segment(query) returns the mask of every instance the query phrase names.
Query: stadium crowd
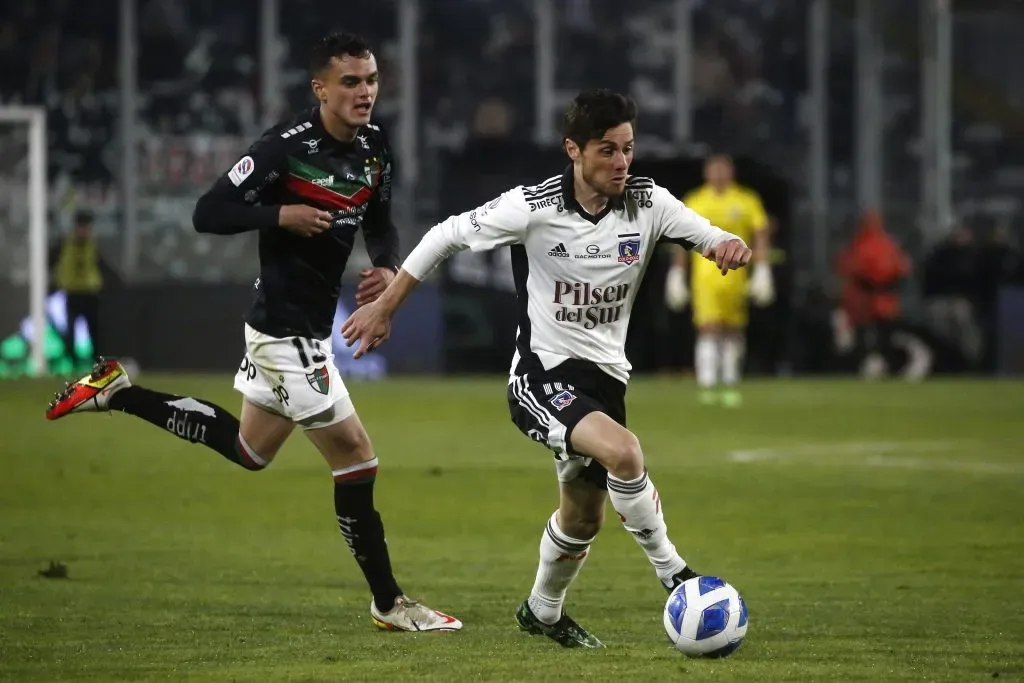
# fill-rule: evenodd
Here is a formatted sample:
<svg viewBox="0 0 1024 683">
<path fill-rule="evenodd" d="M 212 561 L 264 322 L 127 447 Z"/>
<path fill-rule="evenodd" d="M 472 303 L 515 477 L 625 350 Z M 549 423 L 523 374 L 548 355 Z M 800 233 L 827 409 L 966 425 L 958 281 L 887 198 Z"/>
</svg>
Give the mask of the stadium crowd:
<svg viewBox="0 0 1024 683">
<path fill-rule="evenodd" d="M 974 362 L 985 365 L 984 337 L 991 328 L 993 289 L 1022 277 L 1012 256 L 996 267 L 984 260 L 992 245 L 1015 246 L 1021 237 L 1022 132 L 1008 112 L 1016 92 L 988 66 L 985 55 L 1012 39 L 1015 15 L 958 14 L 955 37 L 960 71 L 954 125 L 956 206 L 963 227 L 931 254 L 916 219 L 918 164 L 914 147 L 920 115 L 913 1 L 885 3 L 886 85 L 886 175 L 907 180 L 885 184 L 885 224 L 916 264 L 912 276 L 927 304 L 928 321 L 938 333 L 967 335 L 956 342 Z M 138 0 L 137 27 L 140 141 L 140 235 L 155 235 L 159 245 L 142 268 L 147 277 L 239 281 L 249 278 L 247 243 L 222 252 L 190 233 L 183 211 L 236 154 L 240 143 L 260 130 L 259 11 L 238 11 L 238 5 L 197 0 Z M 118 1 L 43 0 L 12 5 L 0 18 L 0 104 L 45 104 L 48 112 L 49 157 L 55 224 L 69 229 L 75 210 L 87 208 L 96 214 L 96 232 L 105 249 L 118 249 L 117 220 L 119 81 Z M 802 114 L 806 93 L 806 15 L 802 4 L 770 0 L 694 0 L 694 140 L 706 147 L 765 162 L 790 179 L 800 196 L 806 131 Z M 415 191 L 422 225 L 435 219 L 437 167 L 444 151 L 458 151 L 473 139 L 530 139 L 535 125 L 533 3 L 526 0 L 461 0 L 456 12 L 448 0 L 421 0 L 418 69 L 422 183 Z M 641 103 L 640 152 L 674 150 L 671 136 L 672 2 L 641 0 L 628 4 L 601 0 L 556 2 L 558 41 L 556 89 L 568 91 L 590 84 L 594 72 L 602 73 L 602 86 L 627 90 Z M 332 10 L 310 0 L 292 0 L 279 16 L 279 57 L 287 110 L 309 101 L 304 48 L 328 24 L 358 15 L 357 29 L 378 44 L 383 88 L 375 116 L 386 124 L 397 116 L 399 71 L 395 1 L 358 0 Z M 861 217 L 852 200 L 855 58 L 851 14 L 839 6 L 834 13 L 829 72 L 833 212 L 830 250 L 834 256 L 852 238 Z M 951 295 L 969 303 L 977 335 L 955 322 L 965 307 L 943 304 Z M 804 240 L 793 240 L 791 259 L 809 259 Z M 960 262 L 956 277 L 937 263 Z M 597 63 L 573 58 L 586 47 Z"/>
</svg>

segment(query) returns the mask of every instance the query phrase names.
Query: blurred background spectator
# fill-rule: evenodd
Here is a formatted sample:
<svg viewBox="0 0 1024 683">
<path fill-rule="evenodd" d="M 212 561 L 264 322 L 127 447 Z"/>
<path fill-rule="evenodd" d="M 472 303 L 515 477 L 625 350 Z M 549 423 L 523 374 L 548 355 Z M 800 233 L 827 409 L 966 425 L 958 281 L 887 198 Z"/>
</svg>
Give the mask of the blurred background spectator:
<svg viewBox="0 0 1024 683">
<path fill-rule="evenodd" d="M 952 3 L 949 205 L 960 221 L 952 233 L 928 203 L 935 165 L 928 160 L 926 125 L 932 110 L 922 86 L 934 64 L 925 4 L 916 0 L 831 1 L 745 0 L 359 0 L 328 5 L 310 0 L 210 3 L 199 0 L 41 0 L 35 3 L 8 3 L 0 13 L 0 105 L 39 104 L 46 107 L 50 230 L 67 231 L 79 209 L 92 212 L 101 249 L 132 289 L 200 286 L 245 291 L 255 275 L 254 237 L 226 240 L 194 234 L 189 218 L 195 197 L 236 160 L 248 142 L 279 116 L 310 104 L 306 47 L 324 31 L 343 28 L 363 33 L 376 44 L 383 85 L 375 115 L 399 149 L 400 208 L 405 253 L 432 222 L 510 185 L 556 174 L 563 162 L 557 151 L 559 116 L 568 98 L 579 88 L 602 86 L 628 91 L 640 104 L 637 155 L 659 182 L 681 196 L 700 181 L 688 168 L 712 148 L 737 157 L 741 181 L 779 185 L 772 213 L 786 277 L 777 310 L 767 313 L 770 354 L 748 354 L 760 372 L 824 371 L 829 365 L 808 361 L 806 329 L 828 330 L 829 310 L 850 311 L 858 274 L 829 268 L 872 208 L 892 244 L 920 267 L 897 284 L 901 319 L 955 347 L 972 370 L 996 371 L 999 292 L 1022 282 L 1020 242 L 1024 180 L 1024 87 L 1017 75 L 1024 69 L 1024 6 L 998 0 Z M 511 296 L 506 258 L 464 255 L 442 274 L 446 315 L 467 311 L 465 287 L 487 290 L 487 297 Z M 24 285 L 25 204 L 13 189 L 3 208 L 6 286 Z M 826 128 L 825 214 L 814 214 L 815 165 L 809 152 L 817 125 Z M 689 360 L 637 339 L 634 348 L 644 370 L 689 366 Z M 827 112 L 815 119 L 812 69 L 816 34 L 824 39 Z M 873 44 L 877 97 L 873 132 L 862 105 L 865 49 Z M 134 113 L 135 166 L 124 165 L 125 110 Z M 872 173 L 862 173 L 862 140 L 877 135 Z M 669 324 L 666 311 L 652 310 L 647 321 L 652 340 Z M 9 127 L 0 127 L 0 153 L 11 158 L 19 148 Z M 8 164 L 2 175 L 11 188 L 23 187 L 24 165 Z M 126 96 L 124 60 L 132 55 L 136 79 Z M 133 34 L 122 34 L 124 7 L 134 6 Z M 812 31 L 818 5 L 828 7 L 823 33 Z M 864 177 L 878 185 L 877 202 L 864 201 Z"/>
<path fill-rule="evenodd" d="M 117 277 L 103 258 L 92 228 L 93 218 L 88 212 L 80 211 L 75 216 L 72 231 L 63 237 L 50 248 L 49 261 L 53 284 L 56 289 L 65 292 L 65 314 L 66 326 L 63 336 L 64 353 L 71 362 L 79 366 L 90 367 L 93 358 L 79 358 L 75 342 L 75 328 L 79 318 L 83 321 L 93 346 L 102 347 L 102 332 L 99 326 L 99 314 L 104 287 Z"/>
<path fill-rule="evenodd" d="M 979 316 L 984 304 L 982 261 L 972 231 L 966 226 L 958 225 L 948 237 L 934 249 L 925 262 L 923 277 L 923 293 L 928 321 L 933 331 L 946 341 L 956 346 L 975 368 L 980 363 L 983 342 Z"/>
</svg>

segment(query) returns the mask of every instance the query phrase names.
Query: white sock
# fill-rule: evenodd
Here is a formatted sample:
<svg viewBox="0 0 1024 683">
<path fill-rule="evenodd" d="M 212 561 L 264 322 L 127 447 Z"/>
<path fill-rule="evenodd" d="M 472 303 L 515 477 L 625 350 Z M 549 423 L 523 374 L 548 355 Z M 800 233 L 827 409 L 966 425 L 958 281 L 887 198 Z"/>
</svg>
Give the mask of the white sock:
<svg viewBox="0 0 1024 683">
<path fill-rule="evenodd" d="M 718 381 L 718 347 L 717 340 L 714 336 L 707 334 L 698 334 L 695 350 L 695 368 L 698 385 L 702 389 L 709 389 L 714 388 Z"/>
<path fill-rule="evenodd" d="M 741 367 L 743 352 L 743 340 L 735 336 L 727 336 L 722 339 L 721 345 L 722 379 L 723 383 L 727 386 L 735 386 L 740 380 Z"/>
<path fill-rule="evenodd" d="M 644 550 L 659 577 L 663 582 L 667 582 L 686 567 L 686 563 L 667 536 L 667 529 L 661 509 L 660 496 L 645 471 L 640 478 L 630 481 L 624 481 L 609 474 L 607 478 L 609 496 L 614 508 L 618 513 L 626 530 L 630 532 Z"/>
<path fill-rule="evenodd" d="M 549 520 L 540 542 L 540 559 L 534 586 L 528 599 L 528 603 L 535 616 L 545 624 L 554 624 L 560 618 L 567 588 L 579 573 L 589 553 L 589 547 L 594 539 L 584 540 L 575 539 L 563 533 L 557 524 L 557 510 Z"/>
</svg>

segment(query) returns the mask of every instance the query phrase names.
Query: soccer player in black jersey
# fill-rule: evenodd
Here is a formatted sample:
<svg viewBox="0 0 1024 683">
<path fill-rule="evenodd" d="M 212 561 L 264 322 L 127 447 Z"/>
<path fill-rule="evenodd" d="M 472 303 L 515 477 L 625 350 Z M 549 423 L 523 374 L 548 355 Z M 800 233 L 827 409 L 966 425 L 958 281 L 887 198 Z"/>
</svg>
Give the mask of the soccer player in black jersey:
<svg viewBox="0 0 1024 683">
<path fill-rule="evenodd" d="M 196 204 L 193 220 L 197 232 L 227 235 L 259 230 L 260 273 L 244 328 L 246 351 L 233 383 L 243 397 L 240 420 L 222 407 L 200 399 L 166 394 L 133 385 L 120 363 L 100 358 L 91 374 L 65 388 L 51 403 L 45 416 L 52 420 L 81 411 L 121 411 L 141 418 L 189 442 L 205 445 L 245 470 L 266 469 L 297 425 L 321 452 L 333 472 L 335 508 L 340 531 L 360 567 L 372 592 L 371 615 L 377 627 L 400 631 L 459 630 L 462 622 L 405 597 L 393 574 L 382 522 L 372 499 L 378 459 L 333 361 L 331 333 L 343 272 L 360 228 L 373 266 L 363 271 L 356 295 L 358 305 L 372 301 L 382 293 L 398 270 L 398 238 L 390 213 L 393 161 L 384 133 L 370 122 L 379 79 L 375 57 L 366 41 L 349 34 L 331 34 L 317 43 L 311 54 L 312 89 L 319 104 L 268 130 Z"/>
</svg>

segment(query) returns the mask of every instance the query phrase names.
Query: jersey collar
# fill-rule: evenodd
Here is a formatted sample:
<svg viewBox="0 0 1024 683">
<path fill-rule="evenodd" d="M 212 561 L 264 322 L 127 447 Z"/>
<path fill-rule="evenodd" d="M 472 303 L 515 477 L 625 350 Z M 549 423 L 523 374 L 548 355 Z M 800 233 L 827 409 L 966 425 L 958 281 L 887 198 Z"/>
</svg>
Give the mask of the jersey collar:
<svg viewBox="0 0 1024 683">
<path fill-rule="evenodd" d="M 570 164 L 564 169 L 561 180 L 561 189 L 566 207 L 575 210 L 578 215 L 592 223 L 596 224 L 613 210 L 625 208 L 625 195 L 610 198 L 604 209 L 596 215 L 592 215 L 583 209 L 575 197 L 574 174 L 574 164 Z"/>
<path fill-rule="evenodd" d="M 312 130 L 323 136 L 323 141 L 326 146 L 336 147 L 343 150 L 356 149 L 359 135 L 365 135 L 365 126 L 360 127 L 357 132 L 357 137 L 350 141 L 346 141 L 340 140 L 332 136 L 327 130 L 323 123 L 321 116 L 320 105 L 312 106 L 310 120 L 313 124 Z"/>
</svg>

